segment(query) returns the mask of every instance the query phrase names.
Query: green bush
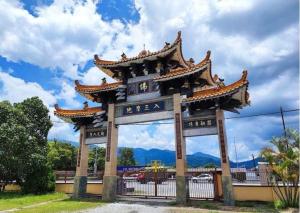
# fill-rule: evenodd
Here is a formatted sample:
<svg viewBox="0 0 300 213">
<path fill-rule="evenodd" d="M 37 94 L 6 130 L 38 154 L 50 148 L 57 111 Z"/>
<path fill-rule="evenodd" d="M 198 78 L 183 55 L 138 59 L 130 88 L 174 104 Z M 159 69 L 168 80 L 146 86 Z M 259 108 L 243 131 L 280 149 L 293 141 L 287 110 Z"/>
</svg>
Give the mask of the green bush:
<svg viewBox="0 0 300 213">
<path fill-rule="evenodd" d="M 275 200 L 274 203 L 274 207 L 277 209 L 283 209 L 287 207 L 286 203 L 280 200 Z"/>
<path fill-rule="evenodd" d="M 37 168 L 35 168 L 32 172 L 27 174 L 24 181 L 21 185 L 21 187 L 22 193 L 26 194 L 30 193 L 35 194 L 41 194 L 49 192 L 53 192 L 55 189 L 55 176 L 51 168 L 47 165 L 42 165 Z"/>
</svg>

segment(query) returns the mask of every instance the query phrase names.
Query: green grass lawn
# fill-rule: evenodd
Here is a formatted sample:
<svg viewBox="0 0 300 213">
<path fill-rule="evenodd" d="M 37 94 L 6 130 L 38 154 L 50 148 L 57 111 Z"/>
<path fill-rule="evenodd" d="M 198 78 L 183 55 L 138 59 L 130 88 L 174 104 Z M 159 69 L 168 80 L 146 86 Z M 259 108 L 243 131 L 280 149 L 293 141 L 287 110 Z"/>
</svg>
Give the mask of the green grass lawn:
<svg viewBox="0 0 300 213">
<path fill-rule="evenodd" d="M 44 205 L 38 206 L 35 207 L 22 209 L 15 212 L 22 213 L 33 213 L 31 212 L 38 213 L 48 213 L 67 212 L 71 212 L 84 209 L 91 208 L 99 206 L 103 204 L 101 200 L 91 199 L 82 199 L 78 200 L 70 199 L 69 197 L 69 199 L 58 201 L 51 202 Z"/>
<path fill-rule="evenodd" d="M 43 202 L 60 199 L 66 199 L 69 197 L 68 196 L 62 193 L 52 193 L 41 195 L 31 195 L 33 194 L 23 195 L 18 192 L 0 192 L 0 211 L 2 210 L 6 210 L 16 208 L 18 208 Z"/>
</svg>

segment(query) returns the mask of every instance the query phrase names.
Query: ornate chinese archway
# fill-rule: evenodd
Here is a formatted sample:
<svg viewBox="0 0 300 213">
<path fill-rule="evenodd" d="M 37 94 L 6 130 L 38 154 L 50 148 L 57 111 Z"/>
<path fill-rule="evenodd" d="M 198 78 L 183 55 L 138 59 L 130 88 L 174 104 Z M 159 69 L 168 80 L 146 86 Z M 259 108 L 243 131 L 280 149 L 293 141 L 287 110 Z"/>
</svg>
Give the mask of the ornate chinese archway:
<svg viewBox="0 0 300 213">
<path fill-rule="evenodd" d="M 167 119 L 174 119 L 176 159 L 176 201 L 183 204 L 188 200 L 186 184 L 186 150 L 185 137 L 217 134 L 219 138 L 219 143 L 221 159 L 223 192 L 224 202 L 233 205 L 234 199 L 230 170 L 224 115 L 224 110 L 235 112 L 239 109 L 249 104 L 249 95 L 247 91 L 248 84 L 247 77 L 247 71 L 243 71 L 241 79 L 229 85 L 225 85 L 222 79 L 216 75 L 212 76 L 211 69 L 210 50 L 199 63 L 195 64 L 193 59 L 185 60 L 182 55 L 182 42 L 180 31 L 172 44 L 166 42 L 161 50 L 154 52 L 143 50 L 135 57 L 129 58 L 123 53 L 119 61 L 112 61 L 102 60 L 96 54 L 94 64 L 108 75 L 117 81 L 113 83 L 107 83 L 105 77 L 100 85 L 83 85 L 75 81 L 76 91 L 93 102 L 101 103 L 101 107 L 88 107 L 87 102 L 82 110 L 67 110 L 56 107 L 55 115 L 74 124 L 76 129 L 80 129 L 80 144 L 74 189 L 74 196 L 78 197 L 86 192 L 88 144 L 106 143 L 106 157 L 104 179 L 103 200 L 112 201 L 116 199 L 117 176 L 117 159 L 118 125 Z"/>
</svg>

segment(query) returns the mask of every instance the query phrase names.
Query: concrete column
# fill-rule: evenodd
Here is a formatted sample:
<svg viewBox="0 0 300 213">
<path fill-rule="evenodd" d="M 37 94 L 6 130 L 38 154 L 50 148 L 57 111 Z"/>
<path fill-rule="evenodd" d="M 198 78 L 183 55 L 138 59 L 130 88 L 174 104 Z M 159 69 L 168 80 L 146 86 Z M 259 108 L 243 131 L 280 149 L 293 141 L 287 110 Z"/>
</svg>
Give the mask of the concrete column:
<svg viewBox="0 0 300 213">
<path fill-rule="evenodd" d="M 188 196 L 188 185 L 187 187 L 188 181 L 187 183 L 185 175 L 186 173 L 186 146 L 185 141 L 183 135 L 182 114 L 181 113 L 181 98 L 179 93 L 173 95 L 174 115 L 175 132 L 176 154 L 176 202 L 179 203 L 184 204 L 187 202 Z"/>
<path fill-rule="evenodd" d="M 268 185 L 269 185 L 268 173 L 269 175 L 271 171 L 271 169 L 268 163 L 266 162 L 258 162 L 258 169 L 259 177 L 261 185 L 267 186 Z"/>
<path fill-rule="evenodd" d="M 115 120 L 114 116 L 115 106 L 114 104 L 109 104 L 108 109 L 108 115 L 107 136 L 106 156 L 105 161 L 105 168 L 103 180 L 103 195 L 102 199 L 106 201 L 115 201 L 116 197 L 117 189 L 117 154 L 118 134 L 118 130 L 116 126 L 115 125 Z"/>
<path fill-rule="evenodd" d="M 76 174 L 74 180 L 73 192 L 73 196 L 74 198 L 78 198 L 84 196 L 86 192 L 87 184 L 87 179 L 88 159 L 88 145 L 85 144 L 86 127 L 81 125 L 80 130 L 80 145 L 78 150 L 77 161 Z"/>
<path fill-rule="evenodd" d="M 233 191 L 232 180 L 230 169 L 230 163 L 228 155 L 228 149 L 226 132 L 225 125 L 225 121 L 224 114 L 223 110 L 217 108 L 216 112 L 216 116 L 218 132 L 219 144 L 221 160 L 222 176 L 222 188 L 224 200 L 225 205 L 233 205 L 235 204 Z"/>
</svg>

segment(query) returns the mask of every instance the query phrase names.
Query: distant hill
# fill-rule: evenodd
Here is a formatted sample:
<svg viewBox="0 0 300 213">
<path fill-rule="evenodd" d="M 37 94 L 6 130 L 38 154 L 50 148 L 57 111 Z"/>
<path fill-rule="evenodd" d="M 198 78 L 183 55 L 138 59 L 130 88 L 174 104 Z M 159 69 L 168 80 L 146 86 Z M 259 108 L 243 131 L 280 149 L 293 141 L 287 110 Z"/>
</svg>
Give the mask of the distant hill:
<svg viewBox="0 0 300 213">
<path fill-rule="evenodd" d="M 149 150 L 141 148 L 133 148 L 134 156 L 135 159 L 138 165 L 145 165 L 150 164 L 152 160 L 160 160 L 164 165 L 169 166 L 175 166 L 175 151 L 168 150 L 154 149 L 149 149 Z M 187 162 L 189 167 L 201 167 L 211 163 L 215 164 L 216 166 L 220 166 L 220 158 L 217 157 L 212 155 L 207 154 L 200 152 L 196 152 L 196 153 L 189 155 L 187 155 Z M 230 163 L 232 168 L 241 167 L 248 168 L 246 169 L 253 168 L 254 164 L 253 160 L 247 160 L 249 161 L 244 161 L 236 163 L 231 161 Z M 66 141 L 59 141 L 61 142 L 70 144 L 78 148 L 79 144 L 78 142 Z M 255 158 L 255 163 L 256 167 L 258 162 L 263 160 L 260 158 Z M 96 145 L 93 145 L 89 147 L 93 147 Z M 118 148 L 121 149 L 122 147 Z"/>
<path fill-rule="evenodd" d="M 134 154 L 135 159 L 138 165 L 145 165 L 151 163 L 152 160 L 160 160 L 164 165 L 169 166 L 175 166 L 175 151 L 167 150 L 155 149 L 151 149 L 147 150 L 142 148 L 133 148 Z M 199 167 L 204 166 L 210 163 L 212 163 L 216 165 L 216 166 L 220 166 L 220 158 L 207 154 L 200 152 L 195 153 L 190 155 L 187 155 L 187 162 L 189 167 Z M 241 167 L 247 168 L 248 169 L 253 168 L 254 164 L 253 160 L 247 160 L 249 161 L 244 161 L 236 163 L 234 162 L 230 162 L 232 168 Z M 257 162 L 261 161 L 261 158 L 256 158 L 255 161 L 255 167 L 257 164 Z"/>
</svg>

